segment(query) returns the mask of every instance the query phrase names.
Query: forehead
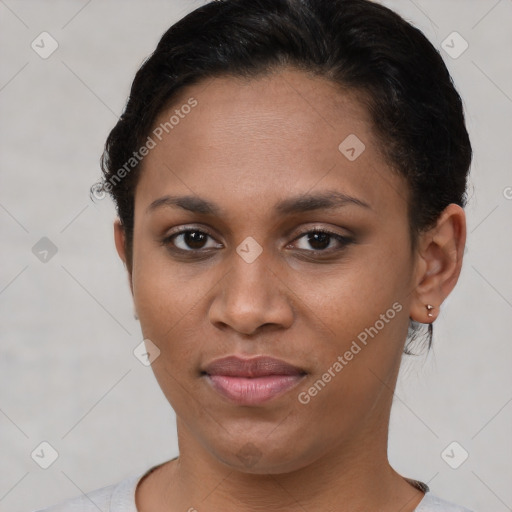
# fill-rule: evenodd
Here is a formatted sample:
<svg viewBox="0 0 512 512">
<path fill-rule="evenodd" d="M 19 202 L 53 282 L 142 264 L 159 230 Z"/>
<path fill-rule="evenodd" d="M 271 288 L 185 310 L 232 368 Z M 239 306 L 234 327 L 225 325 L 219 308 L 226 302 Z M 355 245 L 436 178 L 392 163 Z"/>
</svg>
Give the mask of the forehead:
<svg viewBox="0 0 512 512">
<path fill-rule="evenodd" d="M 381 153 L 367 109 L 357 93 L 343 90 L 327 80 L 295 70 L 289 69 L 265 76 L 251 79 L 220 77 L 201 82 L 183 90 L 170 107 L 160 114 L 151 133 L 156 145 L 144 159 L 135 204 L 145 208 L 159 196 L 194 193 L 218 202 L 247 208 L 248 202 L 257 202 L 265 207 L 291 194 L 296 195 L 315 188 L 336 188 L 342 192 L 362 199 L 370 204 L 386 203 L 386 195 L 405 196 L 404 185 L 388 167 Z"/>
<path fill-rule="evenodd" d="M 285 147 L 295 154 L 312 153 L 314 148 L 320 146 L 331 153 L 337 151 L 341 136 L 356 132 L 370 144 L 376 143 L 371 127 L 372 123 L 367 109 L 361 101 L 362 95 L 352 91 L 344 90 L 324 78 L 287 68 L 281 71 L 254 78 L 223 76 L 204 81 L 184 89 L 174 101 L 173 106 L 161 113 L 155 124 L 157 126 L 166 122 L 172 113 L 184 107 L 191 98 L 197 99 L 197 105 L 186 118 L 192 120 L 174 127 L 164 138 L 171 144 L 173 138 L 180 138 L 179 143 L 200 144 L 217 143 L 233 151 L 237 147 L 245 149 L 244 143 L 249 144 L 267 143 L 267 150 L 274 148 L 280 154 Z"/>
</svg>

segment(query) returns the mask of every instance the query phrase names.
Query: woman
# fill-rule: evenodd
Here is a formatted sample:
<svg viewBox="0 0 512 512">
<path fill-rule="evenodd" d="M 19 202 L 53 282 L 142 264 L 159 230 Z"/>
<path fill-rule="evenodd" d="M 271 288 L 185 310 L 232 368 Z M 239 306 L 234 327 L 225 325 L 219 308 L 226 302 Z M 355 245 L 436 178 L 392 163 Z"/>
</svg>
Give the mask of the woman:
<svg viewBox="0 0 512 512">
<path fill-rule="evenodd" d="M 468 510 L 433 496 L 426 484 L 403 477 L 390 466 L 386 453 L 391 402 L 402 355 L 422 324 L 427 325 L 430 347 L 433 323 L 459 277 L 465 242 L 465 187 L 472 154 L 461 102 L 441 57 L 422 33 L 387 8 L 366 0 L 220 0 L 195 10 L 169 29 L 135 77 L 125 112 L 108 137 L 103 160 L 103 190 L 113 195 L 119 217 L 114 226 L 116 247 L 127 271 L 150 362 L 158 382 L 176 415 L 180 456 L 136 476 L 47 510 L 98 510 L 121 512 L 301 510 L 458 511 Z"/>
</svg>

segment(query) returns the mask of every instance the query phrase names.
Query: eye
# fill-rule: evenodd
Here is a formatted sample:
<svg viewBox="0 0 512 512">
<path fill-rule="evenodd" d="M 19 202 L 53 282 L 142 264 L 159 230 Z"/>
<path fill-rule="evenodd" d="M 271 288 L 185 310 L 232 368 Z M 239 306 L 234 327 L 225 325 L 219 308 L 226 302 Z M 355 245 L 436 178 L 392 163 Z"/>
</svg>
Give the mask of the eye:
<svg viewBox="0 0 512 512">
<path fill-rule="evenodd" d="M 162 241 L 162 244 L 167 246 L 171 245 L 172 246 L 180 251 L 191 252 L 208 249 L 217 248 L 223 244 L 213 243 L 209 247 L 207 243 L 210 238 L 213 242 L 213 237 L 208 233 L 202 230 L 189 228 L 187 229 L 183 229 L 168 236 Z"/>
<path fill-rule="evenodd" d="M 339 250 L 343 250 L 348 245 L 353 242 L 352 238 L 335 233 L 322 228 L 318 228 L 306 232 L 294 240 L 303 240 L 303 247 L 298 248 L 302 250 L 312 252 L 323 252 L 330 253 Z M 338 248 L 335 247 L 337 243 Z"/>
<path fill-rule="evenodd" d="M 162 245 L 167 246 L 173 251 L 193 253 L 202 251 L 206 252 L 212 249 L 221 248 L 222 244 L 216 242 L 213 236 L 208 232 L 202 229 L 188 227 L 170 234 L 162 240 Z M 322 253 L 329 254 L 333 252 L 340 251 L 353 242 L 352 238 L 320 228 L 315 228 L 303 233 L 295 239 L 295 246 L 299 245 L 299 250 L 311 253 Z M 298 245 L 296 241 L 302 242 Z"/>
</svg>

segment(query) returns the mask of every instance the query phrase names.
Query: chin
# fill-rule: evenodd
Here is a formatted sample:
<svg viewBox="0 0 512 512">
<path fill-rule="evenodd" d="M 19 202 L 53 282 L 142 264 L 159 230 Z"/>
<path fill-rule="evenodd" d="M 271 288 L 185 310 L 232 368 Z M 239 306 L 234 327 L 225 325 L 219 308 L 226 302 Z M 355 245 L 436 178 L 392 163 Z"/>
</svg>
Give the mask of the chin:
<svg viewBox="0 0 512 512">
<path fill-rule="evenodd" d="M 280 439 L 281 444 L 276 444 L 277 439 L 271 444 L 264 436 L 260 436 L 251 440 L 246 437 L 243 441 L 239 440 L 235 441 L 227 439 L 227 446 L 215 446 L 210 451 L 214 458 L 231 469 L 243 473 L 258 475 L 280 474 L 293 472 L 301 469 L 312 463 L 319 457 L 320 453 L 317 446 L 303 447 L 289 437 Z"/>
</svg>

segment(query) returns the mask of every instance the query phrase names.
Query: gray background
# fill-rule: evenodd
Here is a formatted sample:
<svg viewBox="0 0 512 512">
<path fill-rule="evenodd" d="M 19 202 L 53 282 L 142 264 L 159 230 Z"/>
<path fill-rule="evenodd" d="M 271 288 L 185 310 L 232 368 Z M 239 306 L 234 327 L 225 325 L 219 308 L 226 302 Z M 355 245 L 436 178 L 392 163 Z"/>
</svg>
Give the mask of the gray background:
<svg viewBox="0 0 512 512">
<path fill-rule="evenodd" d="M 2 61 L 0 71 L 1 166 L 0 215 L 2 242 L 0 277 L 1 356 L 0 361 L 0 510 L 15 512 L 30 511 L 109 484 L 177 455 L 175 419 L 149 368 L 142 365 L 131 353 L 141 340 L 124 269 L 115 252 L 112 235 L 113 207 L 109 199 L 91 203 L 87 191 L 100 175 L 98 162 L 106 136 L 123 108 L 134 73 L 168 26 L 202 3 L 198 1 L 28 1 L 4 0 L 0 2 Z M 405 358 L 391 419 L 390 458 L 398 472 L 428 482 L 434 493 L 479 511 L 512 511 L 512 394 L 510 325 L 512 294 L 510 218 L 512 211 L 511 141 L 512 83 L 510 52 L 512 45 L 512 2 L 491 0 L 384 1 L 425 32 L 437 48 L 455 30 L 469 43 L 469 48 L 456 60 L 441 50 L 466 105 L 468 126 L 475 151 L 468 209 L 468 247 L 460 282 L 444 305 L 435 326 L 434 349 L 427 357 Z M 48 31 L 60 46 L 48 59 L 42 59 L 30 46 L 42 31 Z M 42 441 L 48 441 L 60 455 L 48 469 L 42 469 L 30 456 Z M 470 454 L 467 461 L 453 470 L 440 455 L 455 440 Z M 48 237 L 57 248 L 57 254 L 42 263 L 31 250 L 42 237 Z M 461 450 L 455 449 L 450 460 L 459 461 Z"/>
</svg>

